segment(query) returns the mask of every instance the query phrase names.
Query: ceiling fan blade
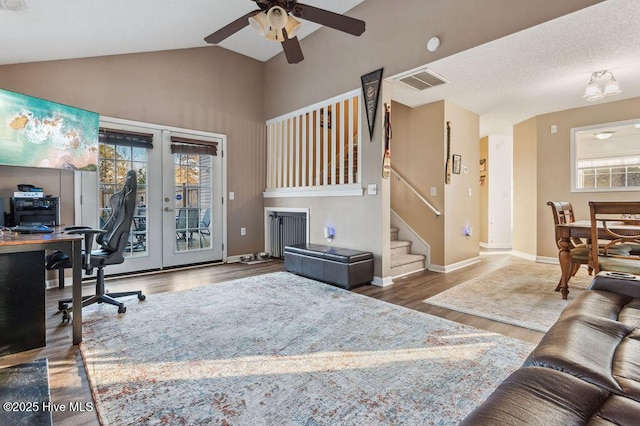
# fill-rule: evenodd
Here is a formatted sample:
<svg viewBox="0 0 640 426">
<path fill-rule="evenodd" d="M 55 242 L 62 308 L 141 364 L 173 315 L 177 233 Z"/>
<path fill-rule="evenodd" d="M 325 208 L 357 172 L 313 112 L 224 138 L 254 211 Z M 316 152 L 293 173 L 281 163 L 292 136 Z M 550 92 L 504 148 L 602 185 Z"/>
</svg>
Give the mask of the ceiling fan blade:
<svg viewBox="0 0 640 426">
<path fill-rule="evenodd" d="M 261 11 L 262 10 L 256 10 L 251 12 L 250 12 L 218 30 L 205 38 L 205 41 L 210 44 L 217 44 L 249 25 L 248 19 Z"/>
<path fill-rule="evenodd" d="M 282 45 L 288 64 L 296 64 L 302 61 L 304 58 L 299 41 L 297 37 L 289 38 L 287 34 L 285 29 L 283 29 L 284 41 L 283 40 Z"/>
<path fill-rule="evenodd" d="M 336 13 L 304 4 L 296 3 L 290 12 L 295 16 L 305 20 L 313 22 L 338 30 L 357 36 L 360 36 L 365 30 L 365 22 L 360 20 Z"/>
</svg>

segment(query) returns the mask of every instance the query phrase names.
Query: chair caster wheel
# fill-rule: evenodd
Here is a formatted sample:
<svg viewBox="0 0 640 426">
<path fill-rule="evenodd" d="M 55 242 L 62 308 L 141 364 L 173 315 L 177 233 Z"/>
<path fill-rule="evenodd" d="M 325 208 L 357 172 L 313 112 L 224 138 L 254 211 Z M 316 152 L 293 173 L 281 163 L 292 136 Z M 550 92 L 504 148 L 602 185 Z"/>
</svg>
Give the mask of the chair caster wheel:
<svg viewBox="0 0 640 426">
<path fill-rule="evenodd" d="M 68 309 L 68 305 L 67 303 L 59 302 L 58 306 L 58 310 L 60 311 L 64 311 Z"/>
<path fill-rule="evenodd" d="M 118 309 L 118 313 L 122 314 L 126 312 L 126 306 L 119 306 Z"/>
<path fill-rule="evenodd" d="M 139 294 L 138 297 L 139 300 L 142 301 L 146 299 L 146 296 L 143 294 Z"/>
<path fill-rule="evenodd" d="M 62 323 L 69 323 L 71 319 L 71 315 L 66 309 L 62 311 L 63 313 L 62 319 Z"/>
</svg>

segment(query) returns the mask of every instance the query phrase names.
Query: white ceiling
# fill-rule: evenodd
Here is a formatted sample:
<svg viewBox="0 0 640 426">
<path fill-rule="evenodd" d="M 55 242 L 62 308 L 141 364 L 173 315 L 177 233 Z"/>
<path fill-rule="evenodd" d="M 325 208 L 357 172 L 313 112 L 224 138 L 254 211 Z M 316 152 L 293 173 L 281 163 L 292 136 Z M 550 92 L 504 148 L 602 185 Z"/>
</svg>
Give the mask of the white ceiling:
<svg viewBox="0 0 640 426">
<path fill-rule="evenodd" d="M 481 136 L 492 134 L 510 134 L 512 125 L 540 114 L 640 96 L 640 0 L 609 0 L 599 4 L 426 65 L 430 69 L 445 77 L 450 83 L 419 92 L 399 82 L 394 83 L 393 99 L 409 106 L 416 106 L 446 99 L 480 115 Z M 621 94 L 593 102 L 585 102 L 582 97 L 592 72 L 606 69 L 613 73 L 622 90 Z"/>
<path fill-rule="evenodd" d="M 204 38 L 225 25 L 253 10 L 258 9 L 255 3 L 249 0 L 26 0 L 27 8 L 19 12 L 0 10 L 0 33 L 2 37 L 2 46 L 0 50 L 0 65 L 41 61 L 188 48 L 208 46 Z M 274 42 L 258 37 L 249 26 L 221 43 L 222 47 L 265 62 L 282 51 L 280 43 Z M 302 3 L 343 14 L 364 0 L 303 0 Z M 297 38 L 303 38 L 321 27 L 316 24 L 301 20 L 303 27 Z"/>
<path fill-rule="evenodd" d="M 604 102 L 640 96 L 640 0 L 609 0 L 586 9 L 426 65 L 449 80 L 449 84 L 418 92 L 399 83 L 394 86 L 393 98 L 407 105 L 415 106 L 445 99 L 481 115 L 481 135 L 510 133 L 510 126 L 533 116 L 548 112 L 590 105 L 581 98 L 592 71 L 610 69 L 621 86 L 622 94 L 598 102 Z M 27 0 L 27 9 L 19 12 L 0 10 L 0 33 L 3 37 L 0 53 L 0 65 L 207 46 L 203 38 L 244 14 L 256 9 L 254 2 L 246 0 Z M 281 45 L 260 38 L 248 27 L 223 42 L 222 47 L 264 61 L 281 52 Z M 304 0 L 308 4 L 342 14 L 365 0 Z M 299 38 L 303 38 L 320 27 L 305 21 Z"/>
</svg>

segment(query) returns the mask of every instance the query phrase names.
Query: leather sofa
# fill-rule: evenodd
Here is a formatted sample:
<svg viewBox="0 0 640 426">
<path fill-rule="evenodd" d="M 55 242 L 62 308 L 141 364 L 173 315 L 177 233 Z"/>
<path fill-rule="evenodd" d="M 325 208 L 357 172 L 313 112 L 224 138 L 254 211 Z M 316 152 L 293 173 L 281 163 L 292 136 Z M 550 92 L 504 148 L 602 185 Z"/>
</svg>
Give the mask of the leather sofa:
<svg viewBox="0 0 640 426">
<path fill-rule="evenodd" d="M 548 331 L 520 368 L 503 381 L 486 400 L 465 418 L 462 425 L 595 425 L 640 425 L 640 277 L 632 276 L 620 278 L 610 273 L 602 273 L 594 278 L 589 290 L 580 295 L 565 308 L 558 320 Z"/>
</svg>

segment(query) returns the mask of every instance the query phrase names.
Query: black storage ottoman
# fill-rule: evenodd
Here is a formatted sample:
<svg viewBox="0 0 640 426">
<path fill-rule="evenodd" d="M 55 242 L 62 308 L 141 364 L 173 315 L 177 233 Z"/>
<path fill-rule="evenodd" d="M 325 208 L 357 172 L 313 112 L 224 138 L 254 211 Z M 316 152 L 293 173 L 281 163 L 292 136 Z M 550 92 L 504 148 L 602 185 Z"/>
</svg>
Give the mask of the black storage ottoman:
<svg viewBox="0 0 640 426">
<path fill-rule="evenodd" d="M 370 283 L 373 279 L 373 253 L 315 244 L 302 244 L 284 247 L 285 270 L 303 276 L 347 289 L 353 288 L 359 285 Z"/>
</svg>

